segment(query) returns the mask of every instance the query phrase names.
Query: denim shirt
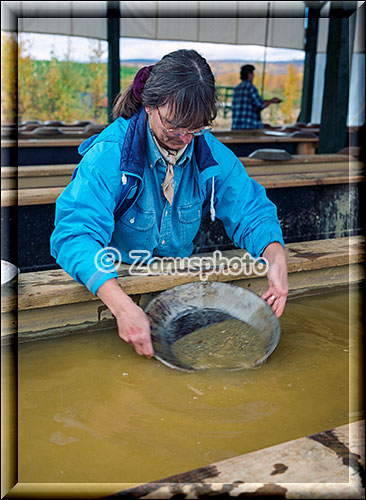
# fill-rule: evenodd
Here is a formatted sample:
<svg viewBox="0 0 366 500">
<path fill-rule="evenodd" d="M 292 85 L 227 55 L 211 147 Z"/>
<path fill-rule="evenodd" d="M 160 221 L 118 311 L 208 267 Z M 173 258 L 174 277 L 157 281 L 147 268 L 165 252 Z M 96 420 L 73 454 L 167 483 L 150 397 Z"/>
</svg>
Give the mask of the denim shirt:
<svg viewBox="0 0 366 500">
<path fill-rule="evenodd" d="M 131 250 L 148 250 L 151 256 L 185 257 L 193 252 L 193 240 L 200 226 L 202 207 L 197 174 L 192 161 L 194 138 L 174 167 L 174 194 L 171 206 L 164 196 L 162 186 L 166 172 L 166 164 L 153 139 L 149 126 L 147 124 L 147 143 L 143 176 L 143 188 L 135 204 L 128 209 L 117 222 L 111 245 L 117 247 L 121 253 L 123 262 L 131 263 L 135 260 L 129 254 Z"/>
<path fill-rule="evenodd" d="M 186 257 L 192 254 L 194 238 L 199 228 L 201 219 L 208 211 L 222 221 L 228 236 L 238 248 L 244 248 L 254 257 L 259 257 L 269 243 L 277 241 L 284 245 L 281 229 L 275 205 L 267 198 L 264 187 L 249 177 L 243 165 L 232 152 L 210 133 L 194 139 L 174 168 L 175 191 L 171 207 L 164 197 L 161 186 L 165 176 L 166 168 L 147 127 L 145 110 L 143 108 L 130 119 L 119 118 L 100 133 L 85 140 L 78 149 L 82 159 L 75 170 L 71 181 L 56 201 L 55 227 L 50 240 L 51 253 L 59 265 L 76 280 L 84 285 L 95 295 L 98 289 L 106 280 L 117 277 L 117 272 L 110 260 L 105 261 L 111 250 L 124 262 L 131 263 L 135 260 L 128 255 L 131 250 L 149 251 L 152 256 Z"/>
</svg>

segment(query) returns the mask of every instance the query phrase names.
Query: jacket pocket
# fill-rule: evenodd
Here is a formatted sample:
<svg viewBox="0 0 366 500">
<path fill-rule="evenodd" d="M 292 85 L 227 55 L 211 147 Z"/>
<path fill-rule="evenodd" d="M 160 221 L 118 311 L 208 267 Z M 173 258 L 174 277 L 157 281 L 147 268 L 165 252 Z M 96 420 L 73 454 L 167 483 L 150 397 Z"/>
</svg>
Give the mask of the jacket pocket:
<svg viewBox="0 0 366 500">
<path fill-rule="evenodd" d="M 131 209 L 121 216 L 120 221 L 128 227 L 133 230 L 144 231 L 151 229 L 154 224 L 155 220 L 155 212 L 147 211 L 140 208 L 135 204 Z"/>
</svg>

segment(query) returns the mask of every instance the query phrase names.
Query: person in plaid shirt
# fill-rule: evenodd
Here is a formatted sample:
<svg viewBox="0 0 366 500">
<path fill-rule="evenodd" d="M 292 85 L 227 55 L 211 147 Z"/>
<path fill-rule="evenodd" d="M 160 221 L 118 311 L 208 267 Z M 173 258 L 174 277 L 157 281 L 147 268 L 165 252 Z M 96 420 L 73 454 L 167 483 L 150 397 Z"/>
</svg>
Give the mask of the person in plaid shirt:
<svg viewBox="0 0 366 500">
<path fill-rule="evenodd" d="M 263 100 L 259 94 L 257 89 L 252 82 L 254 78 L 255 66 L 247 64 L 241 67 L 240 77 L 242 81 L 234 90 L 232 101 L 232 130 L 249 129 L 258 129 L 263 127 L 260 113 L 264 108 L 273 103 L 278 103 L 282 102 L 279 98 L 275 97 L 269 100 Z"/>
</svg>

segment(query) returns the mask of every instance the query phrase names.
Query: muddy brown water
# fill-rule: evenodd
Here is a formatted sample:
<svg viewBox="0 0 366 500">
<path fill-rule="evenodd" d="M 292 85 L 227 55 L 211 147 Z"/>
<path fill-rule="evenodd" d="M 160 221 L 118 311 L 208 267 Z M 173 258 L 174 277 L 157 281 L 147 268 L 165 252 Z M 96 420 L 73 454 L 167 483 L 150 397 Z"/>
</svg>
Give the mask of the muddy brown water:
<svg viewBox="0 0 366 500">
<path fill-rule="evenodd" d="M 360 294 L 359 289 L 323 290 L 320 294 L 289 299 L 281 321 L 281 337 L 278 346 L 265 363 L 257 368 L 237 371 L 212 370 L 187 373 L 170 369 L 154 359 L 137 356 L 132 347 L 120 340 L 114 330 L 20 344 L 18 350 L 18 481 L 38 483 L 122 483 L 147 482 L 338 426 L 362 417 L 358 404 L 349 394 L 349 386 L 358 385 L 357 374 L 349 376 L 349 364 L 355 368 L 361 364 L 358 335 L 361 330 L 359 315 Z"/>
</svg>

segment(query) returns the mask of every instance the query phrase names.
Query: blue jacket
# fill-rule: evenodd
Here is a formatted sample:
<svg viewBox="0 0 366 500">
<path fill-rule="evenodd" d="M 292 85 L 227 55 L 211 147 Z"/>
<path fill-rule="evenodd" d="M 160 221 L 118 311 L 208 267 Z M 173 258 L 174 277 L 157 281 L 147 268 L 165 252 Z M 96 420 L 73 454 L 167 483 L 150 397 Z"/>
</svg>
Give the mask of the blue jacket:
<svg viewBox="0 0 366 500">
<path fill-rule="evenodd" d="M 284 245 L 275 205 L 268 199 L 262 186 L 248 176 L 242 164 L 234 154 L 210 133 L 194 138 L 194 147 L 191 162 L 181 170 L 185 176 L 174 195 L 172 206 L 166 203 L 163 213 L 158 213 L 155 202 L 159 192 L 153 189 L 151 176 L 155 169 L 149 167 L 146 154 L 147 132 L 147 120 L 144 108 L 128 120 L 119 118 L 101 132 L 83 142 L 78 151 L 83 157 L 75 171 L 71 181 L 56 201 L 55 228 L 51 236 L 51 252 L 59 265 L 77 281 L 85 285 L 94 295 L 105 281 L 117 275 L 113 263 L 108 257 L 114 249 L 124 262 L 131 263 L 130 250 L 148 250 L 152 256 L 188 257 L 193 251 L 193 240 L 198 230 L 202 216 L 210 210 L 212 220 L 216 215 L 223 223 L 227 234 L 237 247 L 244 248 L 254 257 L 259 257 L 269 243 L 276 241 Z"/>
</svg>

